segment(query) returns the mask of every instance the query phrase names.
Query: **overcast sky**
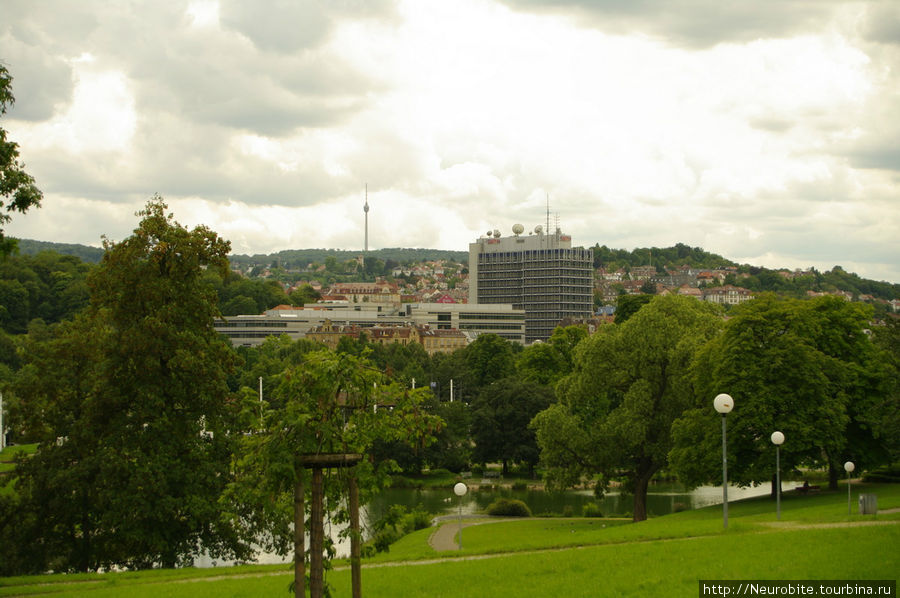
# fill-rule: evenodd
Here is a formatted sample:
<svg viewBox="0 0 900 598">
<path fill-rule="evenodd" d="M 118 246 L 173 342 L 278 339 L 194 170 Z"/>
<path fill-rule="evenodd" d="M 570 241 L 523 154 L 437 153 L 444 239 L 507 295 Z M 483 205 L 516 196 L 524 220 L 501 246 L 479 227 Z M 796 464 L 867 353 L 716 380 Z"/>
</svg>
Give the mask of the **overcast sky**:
<svg viewBox="0 0 900 598">
<path fill-rule="evenodd" d="M 368 183 L 370 247 L 420 247 L 463 250 L 487 230 L 544 224 L 549 196 L 551 217 L 579 245 L 630 249 L 687 243 L 744 263 L 774 267 L 842 267 L 871 279 L 900 281 L 900 3 L 891 1 L 769 0 L 739 1 L 585 0 L 235 1 L 2 0 L 0 59 L 13 75 L 16 104 L 0 124 L 20 146 L 23 160 L 45 195 L 42 208 L 14 218 L 6 233 L 24 238 L 94 245 L 126 237 L 138 222 L 134 214 L 155 193 L 162 194 L 182 225 L 205 224 L 230 240 L 235 254 L 315 247 L 362 249 L 364 190 Z"/>
</svg>

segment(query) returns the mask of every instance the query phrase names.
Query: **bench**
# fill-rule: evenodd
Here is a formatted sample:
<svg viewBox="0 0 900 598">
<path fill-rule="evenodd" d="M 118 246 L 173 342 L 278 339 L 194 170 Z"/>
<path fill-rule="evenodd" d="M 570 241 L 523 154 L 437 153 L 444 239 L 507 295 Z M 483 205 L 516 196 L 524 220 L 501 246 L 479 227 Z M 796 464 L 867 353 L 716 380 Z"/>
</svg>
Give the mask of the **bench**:
<svg viewBox="0 0 900 598">
<path fill-rule="evenodd" d="M 799 493 L 804 494 L 811 492 L 816 492 L 820 491 L 820 487 L 817 485 L 806 485 L 797 487 L 796 486 L 795 491 Z"/>
<path fill-rule="evenodd" d="M 487 483 L 493 480 L 497 480 L 502 479 L 502 473 L 499 471 L 484 471 L 483 474 L 482 483 Z"/>
</svg>

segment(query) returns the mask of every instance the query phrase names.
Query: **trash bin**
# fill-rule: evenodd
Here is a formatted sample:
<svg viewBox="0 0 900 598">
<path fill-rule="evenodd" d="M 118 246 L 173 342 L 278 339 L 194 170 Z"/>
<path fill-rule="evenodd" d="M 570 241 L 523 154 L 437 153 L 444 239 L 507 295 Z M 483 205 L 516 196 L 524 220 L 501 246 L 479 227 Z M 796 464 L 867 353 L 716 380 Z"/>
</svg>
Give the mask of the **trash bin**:
<svg viewBox="0 0 900 598">
<path fill-rule="evenodd" d="M 873 494 L 859 494 L 859 514 L 877 514 L 877 497 Z"/>
</svg>

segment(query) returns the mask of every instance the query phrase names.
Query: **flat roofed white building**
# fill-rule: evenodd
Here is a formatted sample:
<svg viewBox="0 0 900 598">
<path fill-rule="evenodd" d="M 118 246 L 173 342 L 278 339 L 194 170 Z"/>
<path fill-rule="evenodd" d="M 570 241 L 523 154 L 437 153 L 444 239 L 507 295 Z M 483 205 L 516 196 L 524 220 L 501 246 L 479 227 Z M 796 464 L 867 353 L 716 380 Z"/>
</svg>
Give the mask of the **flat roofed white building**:
<svg viewBox="0 0 900 598">
<path fill-rule="evenodd" d="M 459 329 L 471 340 L 480 334 L 493 333 L 509 340 L 525 344 L 525 311 L 508 305 L 483 305 L 420 303 L 404 304 L 398 309 L 391 309 L 383 305 L 364 304 L 352 306 L 340 303 L 324 305 L 309 305 L 302 308 L 281 308 L 270 310 L 260 315 L 245 315 L 225 317 L 215 323 L 216 330 L 228 337 L 234 346 L 258 346 L 269 336 L 287 335 L 293 339 L 303 338 L 313 327 L 320 326 L 327 320 L 337 326 L 356 326 L 364 328 L 386 325 L 411 324 L 439 329 Z"/>
</svg>

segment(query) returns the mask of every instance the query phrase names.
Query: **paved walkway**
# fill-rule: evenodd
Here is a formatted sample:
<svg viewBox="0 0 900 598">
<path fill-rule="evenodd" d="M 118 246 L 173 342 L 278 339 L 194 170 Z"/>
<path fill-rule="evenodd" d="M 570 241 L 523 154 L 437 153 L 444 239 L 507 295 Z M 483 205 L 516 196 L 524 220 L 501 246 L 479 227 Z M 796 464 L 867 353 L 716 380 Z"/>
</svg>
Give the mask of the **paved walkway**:
<svg viewBox="0 0 900 598">
<path fill-rule="evenodd" d="M 440 552 L 444 551 L 459 550 L 459 546 L 456 540 L 460 530 L 459 519 L 455 514 L 454 516 L 445 516 L 439 517 L 434 520 L 437 527 L 428 540 L 430 546 L 436 551 Z M 523 518 L 497 518 L 485 519 L 484 515 L 464 515 L 462 518 L 462 529 L 476 525 L 497 523 L 509 521 L 521 520 Z"/>
</svg>

